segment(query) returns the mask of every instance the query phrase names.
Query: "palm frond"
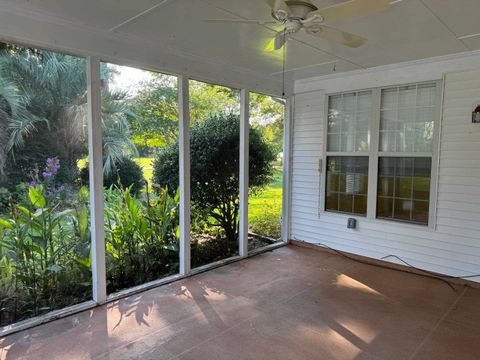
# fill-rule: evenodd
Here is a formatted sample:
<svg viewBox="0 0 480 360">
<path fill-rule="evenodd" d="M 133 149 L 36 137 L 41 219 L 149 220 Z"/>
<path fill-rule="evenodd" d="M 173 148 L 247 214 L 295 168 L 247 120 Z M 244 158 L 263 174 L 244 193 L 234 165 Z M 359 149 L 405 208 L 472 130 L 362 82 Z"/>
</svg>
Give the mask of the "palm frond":
<svg viewBox="0 0 480 360">
<path fill-rule="evenodd" d="M 4 79 L 0 79 L 0 97 L 8 108 L 8 111 L 12 117 L 20 116 L 26 114 L 26 109 L 27 99 L 19 90 L 14 83 Z"/>
<path fill-rule="evenodd" d="M 21 147 L 25 143 L 25 138 L 32 134 L 36 129 L 37 124 L 41 122 L 48 124 L 48 120 L 40 118 L 32 114 L 29 116 L 25 116 L 12 118 L 9 123 L 8 128 L 10 132 L 10 136 L 8 141 L 6 147 L 7 152 L 11 152 L 15 147 Z"/>
</svg>

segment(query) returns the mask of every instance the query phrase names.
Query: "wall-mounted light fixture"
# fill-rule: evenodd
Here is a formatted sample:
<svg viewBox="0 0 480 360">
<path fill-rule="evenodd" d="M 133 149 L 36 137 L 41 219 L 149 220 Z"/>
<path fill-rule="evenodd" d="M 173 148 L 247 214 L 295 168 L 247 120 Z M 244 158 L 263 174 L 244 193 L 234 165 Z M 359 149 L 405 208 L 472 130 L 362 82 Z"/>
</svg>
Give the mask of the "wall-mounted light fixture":
<svg viewBox="0 0 480 360">
<path fill-rule="evenodd" d="M 476 105 L 474 108 L 474 110 L 472 112 L 472 123 L 480 123 L 480 105 Z"/>
</svg>

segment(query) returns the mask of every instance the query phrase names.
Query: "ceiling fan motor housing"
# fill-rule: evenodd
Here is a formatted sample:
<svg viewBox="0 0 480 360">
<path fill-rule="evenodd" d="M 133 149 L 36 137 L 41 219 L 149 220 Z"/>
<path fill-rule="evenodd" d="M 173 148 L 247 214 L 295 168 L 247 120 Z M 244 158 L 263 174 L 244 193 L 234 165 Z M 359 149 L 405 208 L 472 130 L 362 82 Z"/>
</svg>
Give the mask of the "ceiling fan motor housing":
<svg viewBox="0 0 480 360">
<path fill-rule="evenodd" d="M 284 2 L 288 5 L 289 9 L 290 7 L 291 13 L 292 13 L 291 18 L 298 19 L 302 19 L 302 20 L 306 19 L 307 15 L 312 11 L 318 10 L 318 8 L 309 1 L 302 1 L 288 0 Z"/>
</svg>

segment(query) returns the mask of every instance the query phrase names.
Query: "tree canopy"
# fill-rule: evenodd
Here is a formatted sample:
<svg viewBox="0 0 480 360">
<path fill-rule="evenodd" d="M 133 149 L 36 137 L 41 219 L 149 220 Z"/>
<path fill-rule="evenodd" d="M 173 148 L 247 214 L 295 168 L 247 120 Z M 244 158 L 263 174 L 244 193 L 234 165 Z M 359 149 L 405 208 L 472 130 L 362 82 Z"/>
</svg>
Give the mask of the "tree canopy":
<svg viewBox="0 0 480 360">
<path fill-rule="evenodd" d="M 140 89 L 130 102 L 130 111 L 138 116 L 130 118 L 130 126 L 132 133 L 132 140 L 139 149 L 146 152 L 153 152 L 155 148 L 160 148 L 174 141 L 178 135 L 178 89 L 175 77 L 156 73 L 152 79 L 141 84 Z M 222 86 L 195 81 L 190 81 L 190 116 L 192 124 L 203 122 L 210 117 L 225 113 L 239 114 L 239 91 Z M 251 124 L 262 132 L 266 140 L 273 145 L 277 154 L 283 149 L 283 112 L 284 100 L 260 94 L 251 93 L 250 100 Z"/>
</svg>

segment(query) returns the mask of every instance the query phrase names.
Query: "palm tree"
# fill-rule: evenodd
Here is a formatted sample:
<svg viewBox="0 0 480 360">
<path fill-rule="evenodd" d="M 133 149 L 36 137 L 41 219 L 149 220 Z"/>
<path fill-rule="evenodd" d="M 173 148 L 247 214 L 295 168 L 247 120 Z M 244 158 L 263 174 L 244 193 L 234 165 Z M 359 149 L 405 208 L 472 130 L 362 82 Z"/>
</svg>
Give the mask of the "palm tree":
<svg viewBox="0 0 480 360">
<path fill-rule="evenodd" d="M 86 138 L 86 66 L 85 59 L 48 51 L 9 46 L 0 51 L 0 143 L 0 175 L 9 170 L 20 172 L 31 171 L 32 165 L 39 160 L 42 164 L 47 157 L 58 156 L 67 170 L 75 172 L 78 159 L 87 155 Z M 112 169 L 117 161 L 128 153 L 137 152 L 131 140 L 128 118 L 134 116 L 125 105 L 126 94 L 112 91 L 103 88 L 102 114 L 105 166 L 106 174 Z M 104 66 L 102 73 L 108 78 L 108 68 Z"/>
</svg>

